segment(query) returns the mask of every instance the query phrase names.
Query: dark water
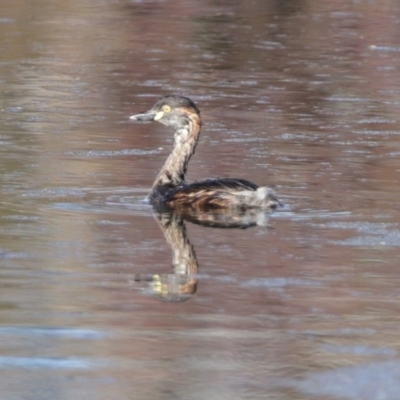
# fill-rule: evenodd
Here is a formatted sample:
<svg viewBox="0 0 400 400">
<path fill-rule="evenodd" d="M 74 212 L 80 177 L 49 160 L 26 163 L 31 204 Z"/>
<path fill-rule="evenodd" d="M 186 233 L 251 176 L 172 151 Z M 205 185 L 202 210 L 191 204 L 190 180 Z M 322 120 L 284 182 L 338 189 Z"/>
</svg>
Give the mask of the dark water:
<svg viewBox="0 0 400 400">
<path fill-rule="evenodd" d="M 394 1 L 367 2 L 351 1 L 102 1 L 4 1 L 0 7 L 0 183 L 0 399 L 329 399 L 398 400 L 400 391 L 399 319 L 400 255 L 400 6 Z M 168 93 L 182 93 L 194 99 L 201 109 L 205 128 L 187 177 L 189 181 L 214 176 L 239 177 L 275 187 L 286 207 L 269 217 L 268 225 L 245 229 L 214 229 L 173 220 L 170 229 L 143 201 L 157 172 L 170 151 L 172 132 L 157 124 L 132 124 L 127 117 L 150 107 L 157 98 Z M 181 272 L 171 259 L 183 247 L 188 270 Z"/>
</svg>

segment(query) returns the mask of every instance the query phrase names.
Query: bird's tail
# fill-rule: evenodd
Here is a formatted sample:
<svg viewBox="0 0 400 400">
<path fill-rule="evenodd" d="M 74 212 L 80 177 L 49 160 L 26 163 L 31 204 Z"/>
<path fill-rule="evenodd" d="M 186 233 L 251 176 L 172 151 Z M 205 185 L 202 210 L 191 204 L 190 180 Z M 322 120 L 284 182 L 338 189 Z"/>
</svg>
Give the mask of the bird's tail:
<svg viewBox="0 0 400 400">
<path fill-rule="evenodd" d="M 256 198 L 260 205 L 260 206 L 268 208 L 276 208 L 282 205 L 281 201 L 277 198 L 274 191 L 270 188 L 266 186 L 263 186 L 256 189 Z"/>
</svg>

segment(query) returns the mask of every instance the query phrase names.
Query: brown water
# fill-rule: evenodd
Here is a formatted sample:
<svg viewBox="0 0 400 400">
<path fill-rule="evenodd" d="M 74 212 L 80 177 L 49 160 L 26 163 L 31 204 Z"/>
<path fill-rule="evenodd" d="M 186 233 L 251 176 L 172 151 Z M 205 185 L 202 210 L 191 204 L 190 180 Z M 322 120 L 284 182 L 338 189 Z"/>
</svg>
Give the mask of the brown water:
<svg viewBox="0 0 400 400">
<path fill-rule="evenodd" d="M 171 1 L 11 1 L 0 4 L 0 162 L 1 174 L 0 231 L 0 399 L 329 399 L 398 400 L 400 391 L 400 161 L 400 6 L 394 1 Z M 173 220 L 169 231 L 143 200 L 171 147 L 172 132 L 160 125 L 129 123 L 129 115 L 149 108 L 162 94 L 181 93 L 192 97 L 202 110 L 204 125 L 201 141 L 189 168 L 188 181 L 215 176 L 239 177 L 275 187 L 286 207 L 269 217 L 268 226 L 243 229 L 213 229 Z M 187 250 L 188 271 L 173 270 L 172 255 L 181 246 Z M 184 286 L 186 295 L 173 295 Z"/>
</svg>

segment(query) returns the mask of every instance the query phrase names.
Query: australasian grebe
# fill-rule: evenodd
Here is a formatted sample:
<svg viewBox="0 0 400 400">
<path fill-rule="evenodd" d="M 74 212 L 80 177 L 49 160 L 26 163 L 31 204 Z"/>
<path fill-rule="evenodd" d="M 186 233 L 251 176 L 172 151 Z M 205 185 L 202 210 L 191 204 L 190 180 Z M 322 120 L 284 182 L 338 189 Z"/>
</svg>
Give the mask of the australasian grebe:
<svg viewBox="0 0 400 400">
<path fill-rule="evenodd" d="M 263 209 L 269 209 L 276 208 L 280 203 L 272 189 L 265 186 L 260 187 L 253 183 L 242 179 L 220 178 L 188 183 L 184 181 L 188 163 L 195 150 L 199 137 L 202 123 L 199 110 L 192 100 L 186 97 L 169 95 L 162 98 L 147 112 L 131 116 L 130 119 L 137 121 L 157 121 L 175 129 L 173 150 L 153 183 L 149 196 L 150 203 L 157 208 L 169 208 L 173 209 L 187 207 L 201 211 L 224 208 L 245 210 L 254 208 Z"/>
</svg>

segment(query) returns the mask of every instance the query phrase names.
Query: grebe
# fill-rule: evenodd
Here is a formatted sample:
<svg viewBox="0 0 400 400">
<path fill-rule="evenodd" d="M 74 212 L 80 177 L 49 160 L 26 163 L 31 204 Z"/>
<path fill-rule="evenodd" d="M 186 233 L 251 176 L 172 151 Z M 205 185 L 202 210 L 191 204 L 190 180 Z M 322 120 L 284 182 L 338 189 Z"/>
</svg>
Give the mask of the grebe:
<svg viewBox="0 0 400 400">
<path fill-rule="evenodd" d="M 276 208 L 280 203 L 272 189 L 265 186 L 260 187 L 253 183 L 242 179 L 220 178 L 188 183 L 184 180 L 189 160 L 194 153 L 199 137 L 202 123 L 199 110 L 192 100 L 186 97 L 169 95 L 162 98 L 147 112 L 131 116 L 130 119 L 137 121 L 157 121 L 167 126 L 174 128 L 174 148 L 155 180 L 149 195 L 149 200 L 154 207 L 160 209 L 176 209 L 189 208 L 200 211 L 209 211 L 215 209 L 234 209 L 238 210 L 257 209 L 269 209 Z"/>
</svg>

